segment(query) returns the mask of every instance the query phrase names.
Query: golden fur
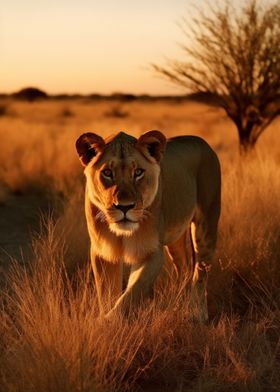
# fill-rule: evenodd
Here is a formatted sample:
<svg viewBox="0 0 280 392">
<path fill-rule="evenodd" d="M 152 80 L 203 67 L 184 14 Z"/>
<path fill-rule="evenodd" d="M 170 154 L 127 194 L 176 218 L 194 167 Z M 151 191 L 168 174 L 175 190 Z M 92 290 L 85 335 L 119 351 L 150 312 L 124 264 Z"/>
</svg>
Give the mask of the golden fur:
<svg viewBox="0 0 280 392">
<path fill-rule="evenodd" d="M 120 310 L 124 313 L 150 291 L 164 261 L 164 250 L 166 246 L 179 274 L 187 260 L 186 238 L 191 225 L 192 242 L 195 253 L 195 265 L 193 269 L 191 300 L 194 304 L 199 303 L 199 319 L 204 320 L 208 318 L 206 299 L 206 273 L 214 252 L 217 234 L 217 227 L 220 211 L 220 190 L 221 186 L 219 162 L 215 153 L 202 138 L 191 136 L 176 137 L 166 141 L 165 137 L 160 131 L 149 131 L 138 139 L 122 132 L 112 138 L 105 141 L 100 136 L 90 133 L 82 134 L 75 144 L 82 163 L 85 167 L 86 185 L 85 200 L 88 229 L 91 241 L 91 256 L 99 302 L 101 310 L 109 315 Z M 130 264 L 130 276 L 124 292 L 122 286 L 123 263 Z"/>
</svg>

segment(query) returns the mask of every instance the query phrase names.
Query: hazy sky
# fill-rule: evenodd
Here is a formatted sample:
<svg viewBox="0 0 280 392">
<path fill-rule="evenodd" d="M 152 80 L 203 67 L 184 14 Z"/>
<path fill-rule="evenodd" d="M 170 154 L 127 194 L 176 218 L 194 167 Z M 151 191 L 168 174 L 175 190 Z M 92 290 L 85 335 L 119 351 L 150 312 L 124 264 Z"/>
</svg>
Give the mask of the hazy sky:
<svg viewBox="0 0 280 392">
<path fill-rule="evenodd" d="M 65 92 L 70 93 L 80 92 L 85 93 L 97 92 L 102 93 L 121 92 L 160 94 L 182 92 L 157 76 L 149 68 L 150 63 L 164 64 L 165 57 L 177 57 L 182 53 L 176 43 L 182 41 L 183 36 L 177 24 L 189 11 L 192 0 L 82 0 L 1 0 L 0 5 L 0 47 L 1 59 L 0 92 L 12 92 L 27 86 L 39 87 L 51 93 Z"/>
</svg>

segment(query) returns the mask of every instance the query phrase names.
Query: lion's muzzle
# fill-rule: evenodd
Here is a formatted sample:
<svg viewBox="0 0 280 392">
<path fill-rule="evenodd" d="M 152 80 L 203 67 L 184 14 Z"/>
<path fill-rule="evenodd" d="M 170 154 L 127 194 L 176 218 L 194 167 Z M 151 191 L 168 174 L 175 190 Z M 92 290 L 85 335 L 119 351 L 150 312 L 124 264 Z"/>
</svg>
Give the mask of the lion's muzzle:
<svg viewBox="0 0 280 392">
<path fill-rule="evenodd" d="M 143 213 L 142 208 L 139 209 L 136 204 L 137 203 L 131 203 L 127 204 L 113 204 L 113 208 L 111 208 L 109 213 L 111 222 L 109 222 L 109 227 L 115 234 L 120 235 L 128 236 L 132 234 L 136 230 L 139 228 L 139 223 L 142 217 Z"/>
<path fill-rule="evenodd" d="M 137 223 L 139 219 L 139 217 L 135 209 L 136 205 L 136 203 L 132 203 L 126 204 L 122 203 L 124 204 L 113 204 L 114 210 L 115 223 L 120 224 L 132 222 L 130 223 Z"/>
</svg>

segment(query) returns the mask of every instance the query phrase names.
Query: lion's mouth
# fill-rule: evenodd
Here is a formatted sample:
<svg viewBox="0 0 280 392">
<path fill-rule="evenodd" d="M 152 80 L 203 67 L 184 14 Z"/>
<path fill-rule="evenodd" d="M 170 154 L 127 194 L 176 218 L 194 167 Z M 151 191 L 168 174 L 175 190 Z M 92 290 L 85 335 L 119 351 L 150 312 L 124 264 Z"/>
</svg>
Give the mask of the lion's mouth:
<svg viewBox="0 0 280 392">
<path fill-rule="evenodd" d="M 127 218 L 125 215 L 123 218 L 115 222 L 115 223 L 119 224 L 128 223 L 138 223 L 138 222 Z"/>
<path fill-rule="evenodd" d="M 124 236 L 128 237 L 132 235 L 139 227 L 139 222 L 130 219 L 125 216 L 121 219 L 110 224 L 109 225 L 110 230 L 118 236 Z"/>
</svg>

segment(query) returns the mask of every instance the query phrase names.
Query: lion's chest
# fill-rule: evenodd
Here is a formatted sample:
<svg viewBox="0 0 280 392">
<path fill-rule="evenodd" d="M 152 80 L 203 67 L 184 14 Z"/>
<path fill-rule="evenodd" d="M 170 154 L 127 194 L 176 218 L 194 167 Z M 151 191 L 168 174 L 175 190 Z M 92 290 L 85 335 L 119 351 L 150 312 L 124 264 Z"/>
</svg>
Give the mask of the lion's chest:
<svg viewBox="0 0 280 392">
<path fill-rule="evenodd" d="M 144 261 L 149 254 L 151 254 L 158 249 L 159 243 L 158 234 L 151 230 L 149 235 L 142 235 L 141 230 L 138 234 L 137 231 L 134 236 L 130 238 L 123 238 L 123 257 L 124 261 L 128 264 L 134 264 L 139 262 Z"/>
<path fill-rule="evenodd" d="M 105 233 L 104 231 L 99 233 L 99 235 L 91 238 L 92 246 L 95 254 L 101 257 L 106 261 L 114 263 L 122 261 L 128 264 L 135 264 L 143 261 L 147 256 L 155 251 L 159 246 L 159 237 L 157 231 L 148 226 L 144 228 L 140 227 L 134 234 L 128 237 L 118 237 L 109 231 Z"/>
<path fill-rule="evenodd" d="M 112 235 L 106 236 L 105 237 L 104 233 L 99 233 L 99 235 L 97 235 L 91 236 L 91 245 L 92 249 L 96 255 L 100 257 L 109 262 L 116 263 L 120 261 L 118 260 L 121 260 L 123 256 L 123 252 L 121 239 Z"/>
</svg>

